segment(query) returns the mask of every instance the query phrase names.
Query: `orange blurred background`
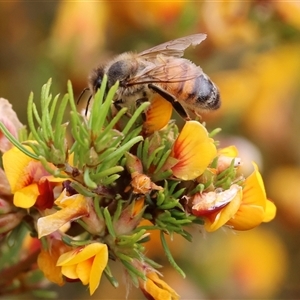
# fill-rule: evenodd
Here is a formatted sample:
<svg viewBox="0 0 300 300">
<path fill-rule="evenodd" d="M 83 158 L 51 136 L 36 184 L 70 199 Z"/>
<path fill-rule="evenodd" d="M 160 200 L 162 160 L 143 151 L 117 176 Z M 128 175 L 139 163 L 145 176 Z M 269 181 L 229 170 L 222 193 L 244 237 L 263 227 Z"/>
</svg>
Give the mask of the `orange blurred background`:
<svg viewBox="0 0 300 300">
<path fill-rule="evenodd" d="M 207 39 L 197 48 L 187 50 L 185 56 L 200 65 L 203 69 L 220 88 L 222 106 L 218 111 L 203 116 L 209 130 L 219 126 L 224 130 L 217 136 L 222 146 L 236 144 L 244 161 L 244 172 L 248 175 L 252 159 L 258 163 L 262 171 L 268 195 L 279 209 L 275 220 L 249 232 L 233 232 L 229 230 L 221 230 L 212 234 L 205 234 L 195 230 L 193 244 L 177 238 L 169 242 L 176 260 L 187 275 L 186 279 L 182 278 L 169 266 L 155 236 L 149 246 L 148 254 L 166 267 L 162 269 L 165 280 L 185 299 L 295 299 L 300 297 L 300 143 L 300 2 L 276 2 L 263 0 L 242 2 L 179 2 L 135 2 L 115 1 L 91 2 L 87 1 L 75 2 L 0 2 L 0 37 L 1 41 L 0 62 L 0 96 L 11 101 L 22 122 L 26 123 L 26 109 L 29 93 L 33 90 L 37 104 L 41 87 L 51 76 L 53 80 L 53 93 L 65 93 L 67 80 L 71 80 L 77 97 L 87 83 L 87 76 L 92 68 L 116 54 L 126 51 L 141 51 L 166 41 L 194 33 L 207 33 Z M 94 299 L 124 299 L 125 281 L 119 276 L 121 289 L 114 290 L 104 279 Z M 69 284 L 62 288 L 53 287 L 61 297 L 87 298 L 85 287 Z M 132 289 L 128 299 L 144 299 L 139 291 Z M 114 272 L 119 272 L 118 266 L 111 265 Z"/>
</svg>

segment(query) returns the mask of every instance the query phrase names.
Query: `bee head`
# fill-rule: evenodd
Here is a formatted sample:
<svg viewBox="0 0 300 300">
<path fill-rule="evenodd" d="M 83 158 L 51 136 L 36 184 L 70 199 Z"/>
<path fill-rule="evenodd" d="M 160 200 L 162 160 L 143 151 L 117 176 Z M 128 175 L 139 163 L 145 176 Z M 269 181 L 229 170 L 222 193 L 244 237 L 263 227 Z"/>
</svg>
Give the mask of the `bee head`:
<svg viewBox="0 0 300 300">
<path fill-rule="evenodd" d="M 103 67 L 99 67 L 95 69 L 94 69 L 91 74 L 88 81 L 89 81 L 89 87 L 92 94 L 95 94 L 100 87 L 101 86 L 104 74 L 104 69 Z"/>
</svg>

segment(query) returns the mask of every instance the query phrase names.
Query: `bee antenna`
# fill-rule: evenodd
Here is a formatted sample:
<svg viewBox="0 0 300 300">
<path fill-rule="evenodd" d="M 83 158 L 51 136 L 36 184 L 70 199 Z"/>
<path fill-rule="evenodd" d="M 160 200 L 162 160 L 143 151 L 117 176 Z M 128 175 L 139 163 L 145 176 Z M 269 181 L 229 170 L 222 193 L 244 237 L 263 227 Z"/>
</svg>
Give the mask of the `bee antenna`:
<svg viewBox="0 0 300 300">
<path fill-rule="evenodd" d="M 85 111 L 85 116 L 87 116 L 88 110 L 89 105 L 92 97 L 92 94 L 91 94 L 88 99 L 87 102 L 86 108 Z"/>
<path fill-rule="evenodd" d="M 89 90 L 89 88 L 87 87 L 83 89 L 78 98 L 76 104 L 78 105 L 82 97 L 87 90 Z"/>
</svg>

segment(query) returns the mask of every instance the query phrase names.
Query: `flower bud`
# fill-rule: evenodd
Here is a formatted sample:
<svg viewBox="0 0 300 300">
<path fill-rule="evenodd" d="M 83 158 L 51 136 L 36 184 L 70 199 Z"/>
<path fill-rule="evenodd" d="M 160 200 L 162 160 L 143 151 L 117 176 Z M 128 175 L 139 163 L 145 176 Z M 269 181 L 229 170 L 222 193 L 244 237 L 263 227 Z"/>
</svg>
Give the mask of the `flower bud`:
<svg viewBox="0 0 300 300">
<path fill-rule="evenodd" d="M 19 211 L 15 213 L 10 213 L 0 216 L 0 234 L 6 233 L 10 231 L 16 227 L 22 220 L 25 215 L 26 214 L 22 211 Z"/>
<path fill-rule="evenodd" d="M 116 222 L 115 221 L 114 227 L 116 234 L 119 235 L 128 234 L 138 226 L 142 218 L 144 210 L 145 210 L 146 206 L 144 206 L 144 197 L 140 197 L 140 198 L 133 202 L 123 210 L 120 216 Z"/>
<path fill-rule="evenodd" d="M 13 204 L 1 198 L 0 199 L 0 215 L 8 214 L 8 213 L 12 212 L 14 208 Z"/>
<path fill-rule="evenodd" d="M 82 219 L 85 223 L 87 226 L 88 230 L 91 234 L 100 235 L 100 236 L 104 235 L 106 227 L 104 218 L 99 218 L 99 217 L 96 213 L 95 208 L 93 202 L 91 198 L 87 197 L 86 200 L 86 201 L 88 205 L 88 212 L 89 210 L 88 216 L 86 216 L 82 217 Z"/>
</svg>

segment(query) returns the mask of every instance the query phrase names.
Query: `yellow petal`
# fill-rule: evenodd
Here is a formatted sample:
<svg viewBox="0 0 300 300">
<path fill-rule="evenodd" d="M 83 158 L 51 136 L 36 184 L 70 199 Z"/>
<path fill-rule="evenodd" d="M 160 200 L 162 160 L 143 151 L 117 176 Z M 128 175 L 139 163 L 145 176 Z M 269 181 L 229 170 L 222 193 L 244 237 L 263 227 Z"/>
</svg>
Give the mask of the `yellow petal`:
<svg viewBox="0 0 300 300">
<path fill-rule="evenodd" d="M 164 99 L 160 96 L 159 95 L 155 95 L 151 102 L 150 106 L 146 112 L 146 120 L 143 125 L 144 129 L 147 134 L 150 134 L 161 129 L 167 125 L 170 120 L 172 113 L 172 107 L 171 103 Z"/>
<path fill-rule="evenodd" d="M 166 283 L 161 279 L 158 276 L 155 272 L 151 272 L 147 274 L 147 279 L 141 287 L 145 292 L 151 296 L 151 299 L 160 300 L 172 300 L 179 299 L 179 295 Z"/>
<path fill-rule="evenodd" d="M 68 266 L 72 265 L 77 264 L 94 256 L 98 253 L 102 251 L 105 247 L 108 247 L 104 244 L 100 243 L 93 243 L 84 247 L 80 247 L 72 251 L 67 252 L 61 255 L 57 263 L 58 266 Z"/>
<path fill-rule="evenodd" d="M 265 211 L 267 203 L 266 194 L 262 178 L 260 173 L 259 173 L 257 165 L 253 163 L 255 169 L 253 173 L 246 179 L 244 185 L 242 202 L 240 207 L 235 215 L 227 224 L 237 230 L 248 230 L 253 228 L 259 225 L 263 220 L 265 215 Z"/>
<path fill-rule="evenodd" d="M 24 208 L 28 208 L 32 207 L 35 203 L 38 196 L 39 196 L 39 192 L 38 185 L 34 183 L 33 183 L 15 192 L 14 197 L 14 205 L 18 207 Z"/>
<path fill-rule="evenodd" d="M 276 212 L 276 207 L 274 203 L 269 200 L 267 200 L 266 204 L 264 217 L 263 222 L 268 222 L 275 218 Z"/>
<path fill-rule="evenodd" d="M 242 198 L 242 187 L 241 187 L 237 185 L 234 185 L 230 187 L 231 192 L 225 191 L 226 195 L 231 198 L 232 198 L 229 204 L 225 206 L 225 207 L 215 214 L 209 217 L 205 218 L 205 229 L 209 232 L 215 231 L 225 224 L 235 215 L 239 208 L 241 204 Z"/>
<path fill-rule="evenodd" d="M 8 180 L 12 191 L 12 193 L 14 193 L 21 188 L 25 186 L 26 186 L 26 180 L 27 176 L 26 172 L 26 168 L 30 162 L 34 160 L 26 155 L 18 149 L 14 147 L 9 150 L 3 154 L 3 166 Z M 32 148 L 30 148 L 25 146 L 28 150 Z"/>
<path fill-rule="evenodd" d="M 93 263 L 92 268 L 90 274 L 90 283 L 89 287 L 90 291 L 90 295 L 92 295 L 95 291 L 99 285 L 103 271 L 106 267 L 108 262 L 108 250 L 107 245 L 103 244 L 101 245 L 103 245 L 101 249 L 95 257 Z"/>
<path fill-rule="evenodd" d="M 62 266 L 61 269 L 62 274 L 68 278 L 72 279 L 76 279 L 78 278 L 76 270 L 76 265 L 73 265 L 69 266 Z"/>
<path fill-rule="evenodd" d="M 173 168 L 172 166 L 173 175 L 181 179 L 186 180 L 190 180 L 194 179 L 202 174 L 216 155 L 217 151 L 213 139 L 209 138 L 208 133 L 205 127 L 196 121 L 187 121 L 181 132 L 175 142 L 172 151 L 171 156 L 179 160 L 179 161 Z"/>
<path fill-rule="evenodd" d="M 171 299 L 179 299 L 179 295 L 164 281 L 159 277 L 157 273 L 153 272 L 151 272 L 147 274 L 147 277 L 152 280 L 155 284 L 159 286 L 164 290 L 168 292 L 171 297 Z M 162 299 L 164 299 L 163 297 Z"/>
<path fill-rule="evenodd" d="M 219 150 L 218 149 L 218 154 L 221 155 L 227 156 L 230 157 L 237 157 L 238 155 L 238 148 L 237 150 L 236 146 L 232 145 L 227 147 L 226 147 Z"/>
<path fill-rule="evenodd" d="M 89 259 L 84 261 L 77 264 L 76 269 L 76 273 L 78 277 L 81 281 L 83 285 L 85 285 L 89 284 L 91 271 L 92 266 L 94 259 L 95 258 L 91 258 Z"/>
</svg>

